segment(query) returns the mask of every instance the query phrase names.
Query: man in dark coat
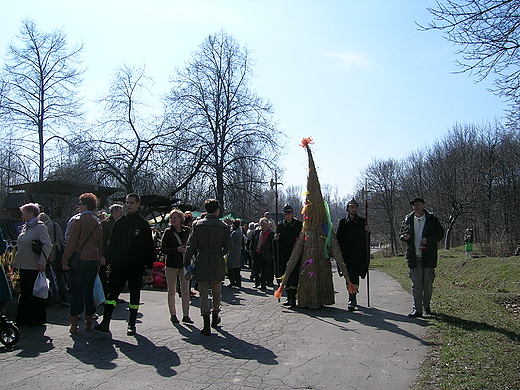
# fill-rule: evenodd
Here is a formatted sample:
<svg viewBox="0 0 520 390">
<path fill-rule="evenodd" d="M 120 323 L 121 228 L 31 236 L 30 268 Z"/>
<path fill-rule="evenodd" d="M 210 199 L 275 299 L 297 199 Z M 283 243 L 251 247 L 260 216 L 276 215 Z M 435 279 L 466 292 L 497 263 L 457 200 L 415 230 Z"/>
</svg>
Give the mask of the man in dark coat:
<svg viewBox="0 0 520 390">
<path fill-rule="evenodd" d="M 150 226 L 143 216 L 139 213 L 140 199 L 139 194 L 131 193 L 126 196 L 126 204 L 127 214 L 116 221 L 113 226 L 106 255 L 107 266 L 110 270 L 109 283 L 109 293 L 105 305 L 104 313 L 102 322 L 94 327 L 97 330 L 108 332 L 112 314 L 117 303 L 118 298 L 126 283 L 128 283 L 130 298 L 129 308 L 130 314 L 128 325 L 127 335 L 131 336 L 136 334 L 136 322 L 140 299 L 140 294 L 143 278 L 142 278 L 145 267 L 151 276 L 155 254 L 153 240 Z"/>
<path fill-rule="evenodd" d="M 184 256 L 184 267 L 188 266 L 191 262 L 192 256 L 196 255 L 195 265 L 194 278 L 198 283 L 199 287 L 201 316 L 203 317 L 204 326 L 200 333 L 207 335 L 211 335 L 210 322 L 210 313 L 212 316 L 211 323 L 211 327 L 216 328 L 221 320 L 219 316 L 221 297 L 221 289 L 225 276 L 225 263 L 224 256 L 232 250 L 233 246 L 230 237 L 229 227 L 218 218 L 220 211 L 220 204 L 218 200 L 214 199 L 209 199 L 205 201 L 206 217 L 194 223 L 191 234 L 189 238 Z M 209 288 L 212 292 L 212 308 L 210 312 L 208 297 Z"/>
<path fill-rule="evenodd" d="M 402 224 L 400 232 L 400 240 L 407 242 L 406 257 L 412 282 L 413 310 L 409 317 L 421 317 L 423 313 L 423 308 L 426 314 L 431 314 L 430 304 L 432 293 L 435 274 L 435 269 L 437 265 L 437 250 L 438 242 L 444 237 L 444 230 L 438 219 L 424 208 L 425 201 L 421 198 L 416 198 L 409 203 L 413 208 L 413 212 L 407 215 Z"/>
<path fill-rule="evenodd" d="M 359 278 L 364 279 L 368 271 L 369 255 L 368 243 L 370 232 L 365 218 L 360 217 L 357 213 L 359 205 L 355 198 L 347 203 L 347 217 L 340 220 L 337 232 L 337 237 L 344 261 L 346 265 L 350 280 L 354 284 L 359 286 Z M 356 309 L 357 305 L 357 293 L 349 293 L 348 310 L 352 311 Z"/>
<path fill-rule="evenodd" d="M 294 218 L 293 209 L 291 205 L 287 204 L 283 208 L 284 220 L 279 222 L 278 225 L 277 232 L 274 237 L 275 241 L 275 254 L 277 269 L 277 278 L 281 278 L 285 273 L 286 267 L 291 255 L 294 245 L 300 234 L 303 224 L 301 221 Z M 285 288 L 287 292 L 287 300 L 282 304 L 285 306 L 295 307 L 298 283 L 299 271 L 300 265 L 298 264 L 289 275 Z"/>
</svg>

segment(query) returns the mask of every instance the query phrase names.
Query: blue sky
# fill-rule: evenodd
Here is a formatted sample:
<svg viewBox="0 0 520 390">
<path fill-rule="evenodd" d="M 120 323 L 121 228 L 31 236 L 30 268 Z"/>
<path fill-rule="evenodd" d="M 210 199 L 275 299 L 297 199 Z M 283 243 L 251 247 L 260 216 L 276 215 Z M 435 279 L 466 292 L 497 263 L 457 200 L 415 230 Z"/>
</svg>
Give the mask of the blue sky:
<svg viewBox="0 0 520 390">
<path fill-rule="evenodd" d="M 415 23 L 426 24 L 432 18 L 426 8 L 435 6 L 435 1 L 425 0 L 262 0 L 172 0 L 124 1 L 0 0 L 0 56 L 5 57 L 7 45 L 19 31 L 22 18 L 35 19 L 40 30 L 63 28 L 71 44 L 84 43 L 83 63 L 88 69 L 84 76 L 83 92 L 89 102 L 107 90 L 108 82 L 116 67 L 123 65 L 146 64 L 147 72 L 155 81 L 154 92 L 157 98 L 169 89 L 169 78 L 177 67 L 182 67 L 207 36 L 223 29 L 251 51 L 255 62 L 253 83 L 259 96 L 271 101 L 279 127 L 287 136 L 281 165 L 285 168 L 284 185 L 305 185 L 307 158 L 299 143 L 302 137 L 313 136 L 315 143 L 313 151 L 321 183 L 336 187 L 340 196 L 352 194 L 361 173 L 374 159 L 402 158 L 411 152 L 426 147 L 442 137 L 457 123 L 486 124 L 502 117 L 505 104 L 487 90 L 492 80 L 476 84 L 470 75 L 456 73 L 456 48 L 442 38 L 440 32 L 419 32 Z"/>
</svg>

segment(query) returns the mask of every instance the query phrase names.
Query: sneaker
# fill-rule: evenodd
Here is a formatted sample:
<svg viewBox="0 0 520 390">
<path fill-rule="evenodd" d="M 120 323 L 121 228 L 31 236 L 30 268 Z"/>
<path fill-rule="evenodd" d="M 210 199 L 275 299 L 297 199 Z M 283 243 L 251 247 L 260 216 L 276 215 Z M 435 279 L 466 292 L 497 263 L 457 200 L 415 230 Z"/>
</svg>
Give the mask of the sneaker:
<svg viewBox="0 0 520 390">
<path fill-rule="evenodd" d="M 414 310 L 412 313 L 408 314 L 408 317 L 413 318 L 422 317 L 422 312 L 421 312 Z"/>
<path fill-rule="evenodd" d="M 182 318 L 182 322 L 184 323 L 193 324 L 194 322 L 189 316 L 185 316 Z"/>
<path fill-rule="evenodd" d="M 177 315 L 171 315 L 170 320 L 173 324 L 175 324 L 179 323 L 179 321 L 176 316 Z"/>
</svg>

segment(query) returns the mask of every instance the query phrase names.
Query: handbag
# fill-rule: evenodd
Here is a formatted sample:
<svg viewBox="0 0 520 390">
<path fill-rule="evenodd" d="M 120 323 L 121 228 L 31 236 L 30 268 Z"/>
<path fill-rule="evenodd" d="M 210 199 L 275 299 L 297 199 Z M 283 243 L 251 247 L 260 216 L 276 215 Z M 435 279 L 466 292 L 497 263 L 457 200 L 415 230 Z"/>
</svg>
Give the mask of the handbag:
<svg viewBox="0 0 520 390">
<path fill-rule="evenodd" d="M 99 274 L 97 274 L 95 279 L 93 292 L 94 298 L 94 302 L 95 306 L 98 306 L 104 303 L 106 299 L 102 284 L 100 278 Z"/>
<path fill-rule="evenodd" d="M 43 253 L 46 262 L 48 262 L 48 258 L 46 254 L 43 250 L 43 244 L 40 239 L 35 239 L 31 241 L 32 251 L 39 256 Z"/>
<path fill-rule="evenodd" d="M 50 281 L 46 278 L 45 271 L 40 271 L 42 272 L 39 272 L 34 284 L 33 289 L 33 296 L 44 299 L 47 299 L 49 292 L 49 287 Z"/>
<path fill-rule="evenodd" d="M 43 244 L 40 240 L 36 239 L 35 239 L 31 241 L 32 251 L 39 256 L 42 252 Z"/>
</svg>

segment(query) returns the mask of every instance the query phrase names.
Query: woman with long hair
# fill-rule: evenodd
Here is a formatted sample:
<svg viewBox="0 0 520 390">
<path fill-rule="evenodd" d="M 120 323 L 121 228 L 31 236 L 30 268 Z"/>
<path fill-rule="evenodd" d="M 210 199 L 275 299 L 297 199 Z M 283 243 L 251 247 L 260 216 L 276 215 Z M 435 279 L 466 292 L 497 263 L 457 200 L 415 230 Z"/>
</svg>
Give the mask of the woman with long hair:
<svg viewBox="0 0 520 390">
<path fill-rule="evenodd" d="M 184 275 L 183 260 L 183 254 L 186 249 L 186 245 L 191 229 L 183 225 L 184 215 L 179 209 L 173 209 L 170 214 L 170 226 L 164 231 L 161 243 L 161 250 L 166 256 L 166 270 L 168 304 L 171 322 L 174 324 L 180 323 L 176 315 L 175 296 L 178 278 L 180 280 L 181 294 L 183 315 L 182 322 L 191 324 L 194 322 L 189 318 L 190 295 L 190 281 L 185 279 Z"/>
</svg>

